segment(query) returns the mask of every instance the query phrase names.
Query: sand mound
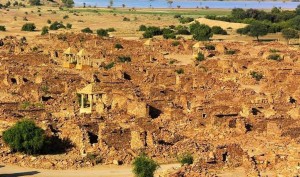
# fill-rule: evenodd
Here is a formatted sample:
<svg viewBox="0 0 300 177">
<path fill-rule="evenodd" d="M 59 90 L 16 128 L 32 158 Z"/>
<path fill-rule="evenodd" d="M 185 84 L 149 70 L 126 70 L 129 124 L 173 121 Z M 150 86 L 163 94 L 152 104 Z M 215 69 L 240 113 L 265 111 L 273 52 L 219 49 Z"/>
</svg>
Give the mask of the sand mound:
<svg viewBox="0 0 300 177">
<path fill-rule="evenodd" d="M 243 27 L 247 26 L 247 24 L 239 23 L 223 22 L 225 21 L 212 20 L 204 18 L 200 18 L 196 20 L 199 21 L 199 22 L 207 25 L 212 27 L 213 26 L 219 26 L 223 28 L 224 29 L 226 29 L 230 27 L 235 30 L 239 28 L 243 28 Z"/>
</svg>

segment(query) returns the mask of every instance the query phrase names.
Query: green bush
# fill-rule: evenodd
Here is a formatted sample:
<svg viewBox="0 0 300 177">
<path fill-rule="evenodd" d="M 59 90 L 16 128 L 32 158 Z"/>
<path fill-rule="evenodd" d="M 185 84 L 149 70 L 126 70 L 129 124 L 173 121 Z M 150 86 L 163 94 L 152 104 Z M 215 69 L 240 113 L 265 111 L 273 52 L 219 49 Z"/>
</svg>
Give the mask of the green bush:
<svg viewBox="0 0 300 177">
<path fill-rule="evenodd" d="M 212 33 L 215 34 L 227 35 L 227 31 L 222 28 L 219 26 L 214 26 L 210 29 L 212 29 Z"/>
<path fill-rule="evenodd" d="M 117 43 L 116 45 L 115 43 L 115 48 L 118 49 L 123 49 L 123 46 L 121 44 Z"/>
<path fill-rule="evenodd" d="M 273 54 L 271 54 L 266 58 L 270 60 L 280 61 L 281 59 L 280 55 L 275 53 Z"/>
<path fill-rule="evenodd" d="M 88 27 L 83 29 L 82 28 L 81 32 L 86 33 L 93 33 L 93 31 Z"/>
<path fill-rule="evenodd" d="M 172 44 L 172 46 L 176 46 L 180 45 L 180 42 L 178 41 L 173 41 Z"/>
<path fill-rule="evenodd" d="M 180 14 L 176 14 L 175 13 L 174 18 L 181 18 L 181 15 Z"/>
<path fill-rule="evenodd" d="M 163 38 L 166 39 L 176 39 L 176 35 L 173 33 L 166 33 L 168 34 L 163 34 Z"/>
<path fill-rule="evenodd" d="M 104 69 L 107 70 L 108 70 L 114 67 L 115 63 L 113 62 L 110 63 L 104 66 Z"/>
<path fill-rule="evenodd" d="M 27 154 L 35 154 L 40 153 L 44 145 L 46 140 L 44 131 L 40 128 L 36 126 L 34 122 L 29 120 L 23 120 L 19 122 L 18 122 L 13 126 L 7 130 L 3 132 L 3 139 L 6 144 L 11 148 L 11 150 L 19 152 L 23 152 Z"/>
<path fill-rule="evenodd" d="M 163 31 L 158 27 L 152 26 L 151 26 L 147 27 L 147 28 L 143 34 L 143 37 L 146 38 L 152 38 L 153 36 L 162 35 L 163 33 Z"/>
<path fill-rule="evenodd" d="M 66 15 L 62 18 L 64 19 L 68 19 L 69 17 L 70 16 Z"/>
<path fill-rule="evenodd" d="M 63 0 L 61 1 L 65 4 L 63 5 L 69 8 L 73 7 L 74 5 L 74 1 L 72 0 Z"/>
<path fill-rule="evenodd" d="M 110 32 L 115 32 L 116 31 L 115 28 L 109 28 L 105 31 Z"/>
<path fill-rule="evenodd" d="M 147 29 L 148 28 L 144 25 L 140 25 L 139 30 L 140 31 L 146 31 Z"/>
<path fill-rule="evenodd" d="M 119 62 L 123 62 L 123 63 L 127 62 L 131 62 L 131 57 L 127 56 L 119 56 L 118 58 Z"/>
<path fill-rule="evenodd" d="M 27 23 L 23 25 L 21 30 L 24 31 L 33 31 L 37 28 L 36 27 L 34 23 Z"/>
<path fill-rule="evenodd" d="M 178 161 L 181 165 L 188 164 L 189 165 L 193 164 L 193 156 L 189 153 L 186 153 L 182 154 L 183 155 L 177 157 Z"/>
<path fill-rule="evenodd" d="M 205 47 L 207 50 L 215 50 L 215 46 L 210 44 L 206 44 Z"/>
<path fill-rule="evenodd" d="M 142 154 L 135 158 L 132 165 L 133 165 L 133 173 L 134 173 L 136 177 L 152 177 L 154 176 L 154 172 L 159 168 L 159 164 L 150 158 L 148 157 L 144 154 Z"/>
<path fill-rule="evenodd" d="M 179 20 L 179 22 L 185 24 L 185 23 L 189 23 L 195 20 L 193 19 L 195 18 L 187 17 L 180 17 Z"/>
<path fill-rule="evenodd" d="M 237 52 L 234 50 L 226 50 L 225 53 L 227 55 L 233 55 Z"/>
<path fill-rule="evenodd" d="M 30 5 L 34 6 L 41 5 L 40 0 L 29 0 Z"/>
<path fill-rule="evenodd" d="M 6 27 L 1 25 L 0 27 L 0 31 L 6 31 Z"/>
<path fill-rule="evenodd" d="M 71 29 L 72 28 L 72 24 L 68 23 L 67 22 L 66 27 L 67 29 Z"/>
<path fill-rule="evenodd" d="M 252 77 L 253 78 L 257 81 L 260 81 L 263 77 L 263 75 L 262 74 L 258 72 L 252 71 L 250 74 Z"/>
<path fill-rule="evenodd" d="M 184 74 L 184 70 L 181 68 L 174 71 L 178 74 Z"/>
<path fill-rule="evenodd" d="M 280 50 L 276 49 L 270 49 L 269 52 L 273 53 L 280 52 Z"/>
<path fill-rule="evenodd" d="M 103 29 L 99 29 L 96 31 L 98 36 L 103 36 L 101 37 L 105 36 L 108 36 L 108 34 L 107 30 Z"/>
<path fill-rule="evenodd" d="M 44 26 L 42 29 L 41 35 L 44 35 L 49 33 L 49 30 L 47 26 Z"/>
<path fill-rule="evenodd" d="M 124 16 L 123 21 L 130 21 L 130 19 L 126 17 L 125 18 Z"/>
<path fill-rule="evenodd" d="M 61 23 L 56 21 L 52 23 L 49 28 L 51 30 L 57 30 L 61 28 L 65 28 L 65 26 Z"/>
<path fill-rule="evenodd" d="M 200 52 L 199 52 L 196 58 L 196 60 L 200 62 L 201 61 L 205 60 L 204 54 Z"/>
<path fill-rule="evenodd" d="M 193 33 L 193 37 L 195 40 L 202 41 L 206 41 L 210 39 L 213 35 L 211 28 L 209 26 L 202 24 L 201 24 L 198 22 L 191 24 L 190 27 L 190 31 L 192 35 Z"/>
</svg>

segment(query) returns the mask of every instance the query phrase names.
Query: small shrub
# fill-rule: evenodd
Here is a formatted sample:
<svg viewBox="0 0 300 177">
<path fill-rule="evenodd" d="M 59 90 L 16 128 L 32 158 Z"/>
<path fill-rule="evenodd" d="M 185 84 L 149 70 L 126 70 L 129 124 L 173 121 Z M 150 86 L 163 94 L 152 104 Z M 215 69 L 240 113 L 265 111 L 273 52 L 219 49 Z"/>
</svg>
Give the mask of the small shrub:
<svg viewBox="0 0 300 177">
<path fill-rule="evenodd" d="M 257 81 L 260 81 L 263 77 L 263 75 L 262 74 L 258 72 L 252 71 L 250 74 L 252 77 L 253 78 Z"/>
<path fill-rule="evenodd" d="M 175 60 L 171 60 L 170 59 L 169 64 L 173 64 L 177 61 Z"/>
<path fill-rule="evenodd" d="M 148 28 L 144 25 L 140 25 L 139 30 L 140 31 L 146 31 L 147 29 Z"/>
<path fill-rule="evenodd" d="M 19 152 L 23 152 L 27 154 L 35 154 L 40 153 L 46 141 L 45 135 L 44 131 L 40 128 L 36 126 L 34 122 L 29 120 L 23 120 L 19 122 L 18 122 L 13 126 L 7 130 L 3 132 L 3 139 L 6 144 L 8 144 L 11 150 Z"/>
<path fill-rule="evenodd" d="M 185 23 L 189 23 L 195 20 L 193 19 L 195 18 L 187 17 L 181 17 L 180 19 L 179 17 L 179 22 L 185 24 Z"/>
<path fill-rule="evenodd" d="M 115 43 L 115 48 L 118 49 L 123 49 L 123 46 L 121 44 L 117 43 L 116 45 Z"/>
<path fill-rule="evenodd" d="M 150 158 L 148 157 L 144 154 L 142 154 L 135 158 L 132 165 L 133 165 L 133 173 L 134 173 L 136 177 L 152 177 L 154 176 L 154 172 L 159 168 L 159 164 Z"/>
<path fill-rule="evenodd" d="M 237 52 L 234 50 L 226 50 L 225 53 L 227 55 L 233 55 Z"/>
<path fill-rule="evenodd" d="M 124 16 L 123 21 L 130 21 L 130 19 L 126 17 L 125 18 Z"/>
<path fill-rule="evenodd" d="M 280 61 L 281 59 L 280 55 L 278 54 L 271 54 L 266 58 L 270 60 Z"/>
<path fill-rule="evenodd" d="M 205 47 L 207 50 L 215 50 L 215 46 L 210 44 L 206 44 Z"/>
<path fill-rule="evenodd" d="M 219 26 L 214 26 L 210 29 L 212 29 L 212 33 L 215 34 L 227 35 L 227 31 L 222 28 Z"/>
<path fill-rule="evenodd" d="M 82 28 L 81 32 L 86 33 L 93 33 L 93 31 L 89 28 L 88 27 L 83 29 Z"/>
<path fill-rule="evenodd" d="M 4 26 L 0 26 L 0 31 L 6 31 L 6 27 Z"/>
<path fill-rule="evenodd" d="M 174 18 L 181 18 L 181 15 L 180 14 L 176 14 L 175 13 Z"/>
<path fill-rule="evenodd" d="M 276 49 L 270 49 L 269 52 L 273 53 L 280 52 L 280 50 Z"/>
<path fill-rule="evenodd" d="M 131 62 L 131 57 L 127 56 L 119 56 L 118 59 L 119 61 L 124 63 L 127 62 Z"/>
<path fill-rule="evenodd" d="M 49 28 L 51 30 L 57 30 L 61 28 L 65 28 L 65 26 L 61 23 L 56 21 L 52 23 Z"/>
<path fill-rule="evenodd" d="M 189 165 L 193 164 L 193 156 L 189 153 L 186 153 L 182 154 L 182 155 L 178 157 L 178 160 L 181 165 L 188 164 Z"/>
<path fill-rule="evenodd" d="M 67 22 L 66 27 L 67 29 L 71 29 L 72 28 L 72 24 L 68 23 Z"/>
<path fill-rule="evenodd" d="M 34 23 L 27 23 L 23 25 L 21 30 L 24 31 L 33 31 L 37 28 L 36 27 Z"/>
<path fill-rule="evenodd" d="M 30 102 L 26 101 L 22 103 L 21 102 L 20 109 L 24 109 L 25 110 L 30 108 L 31 104 Z"/>
<path fill-rule="evenodd" d="M 174 71 L 178 74 L 184 74 L 184 70 L 181 68 L 177 70 Z"/>
<path fill-rule="evenodd" d="M 173 41 L 172 44 L 172 46 L 176 46 L 180 45 L 180 42 L 178 41 Z"/>
<path fill-rule="evenodd" d="M 110 63 L 104 66 L 105 71 L 106 70 L 110 70 L 109 69 L 113 68 L 115 63 L 113 62 Z"/>
<path fill-rule="evenodd" d="M 173 33 L 166 33 L 168 34 L 163 34 L 163 38 L 166 39 L 176 39 L 176 35 Z"/>
<path fill-rule="evenodd" d="M 65 34 L 58 34 L 57 38 L 60 40 L 65 41 L 67 40 L 67 38 Z"/>
<path fill-rule="evenodd" d="M 200 52 L 199 52 L 196 58 L 196 60 L 200 62 L 200 61 L 204 61 L 205 59 L 204 54 Z"/>
<path fill-rule="evenodd" d="M 115 32 L 116 31 L 115 28 L 109 28 L 105 31 L 110 32 Z"/>
<path fill-rule="evenodd" d="M 63 16 L 63 19 L 68 19 L 69 17 L 70 16 L 67 15 Z"/>
<path fill-rule="evenodd" d="M 95 154 L 91 153 L 87 153 L 86 159 L 90 161 L 95 165 L 100 164 L 102 161 L 102 159 L 100 155 Z"/>
<path fill-rule="evenodd" d="M 44 35 L 49 33 L 49 30 L 47 26 L 44 26 L 42 29 L 41 35 Z"/>
<path fill-rule="evenodd" d="M 51 24 L 52 23 L 50 19 L 48 19 L 47 22 L 47 24 Z"/>
<path fill-rule="evenodd" d="M 108 36 L 108 34 L 107 30 L 103 29 L 99 29 L 96 31 L 98 36 L 103 36 L 101 37 L 105 36 Z"/>
</svg>

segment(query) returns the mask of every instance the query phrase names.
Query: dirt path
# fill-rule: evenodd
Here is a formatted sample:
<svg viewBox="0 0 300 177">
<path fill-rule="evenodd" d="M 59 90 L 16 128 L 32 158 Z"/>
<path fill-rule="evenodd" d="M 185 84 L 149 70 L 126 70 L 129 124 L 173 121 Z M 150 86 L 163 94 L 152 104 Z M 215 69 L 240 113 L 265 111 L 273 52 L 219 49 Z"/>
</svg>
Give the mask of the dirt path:
<svg viewBox="0 0 300 177">
<path fill-rule="evenodd" d="M 53 170 L 37 169 L 21 167 L 10 165 L 0 165 L 0 177 L 20 177 L 24 176 L 43 177 L 133 177 L 132 170 L 131 166 L 122 166 L 108 165 L 98 166 L 91 168 L 87 168 L 76 170 Z M 162 174 L 168 171 L 181 166 L 178 164 L 168 164 L 166 165 L 161 165 L 161 167 L 157 172 L 158 174 Z"/>
</svg>

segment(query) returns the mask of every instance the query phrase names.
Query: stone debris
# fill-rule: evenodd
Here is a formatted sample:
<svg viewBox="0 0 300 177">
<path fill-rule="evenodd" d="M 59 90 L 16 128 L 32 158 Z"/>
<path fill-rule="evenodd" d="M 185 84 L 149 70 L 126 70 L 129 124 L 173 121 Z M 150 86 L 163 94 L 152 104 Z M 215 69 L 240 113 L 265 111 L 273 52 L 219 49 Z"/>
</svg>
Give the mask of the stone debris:
<svg viewBox="0 0 300 177">
<path fill-rule="evenodd" d="M 192 153 L 195 158 L 194 166 L 184 166 L 170 176 L 215 176 L 218 170 L 243 167 L 248 176 L 261 176 L 270 172 L 284 176 L 299 175 L 299 137 L 300 133 L 299 114 L 299 62 L 300 50 L 277 42 L 263 43 L 211 42 L 216 47 L 216 51 L 208 51 L 202 43 L 180 40 L 180 46 L 172 46 L 172 40 L 131 41 L 113 38 L 106 39 L 84 34 L 65 34 L 66 40 L 62 42 L 56 34 L 40 40 L 39 44 L 14 37 L 7 37 L 0 40 L 0 134 L 19 120 L 25 117 L 31 118 L 50 135 L 69 145 L 59 154 L 51 154 L 34 157 L 11 152 L 1 139 L 0 154 L 0 162 L 37 168 L 58 169 L 89 167 L 99 163 L 120 165 L 130 163 L 140 152 L 144 152 L 161 163 L 175 162 L 176 155 L 186 152 Z M 190 56 L 192 63 L 188 64 L 175 59 L 168 59 L 168 54 Z M 267 59 L 271 49 L 278 49 L 283 61 L 274 61 Z M 204 52 L 206 60 L 197 63 L 192 56 L 199 52 Z M 119 56 L 129 56 L 131 61 L 120 62 Z M 124 49 L 114 49 L 115 43 L 120 43 Z M 235 54 L 227 54 L 227 50 L 236 51 Z M 253 72 L 261 74 L 259 79 Z"/>
</svg>

